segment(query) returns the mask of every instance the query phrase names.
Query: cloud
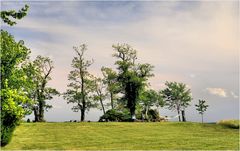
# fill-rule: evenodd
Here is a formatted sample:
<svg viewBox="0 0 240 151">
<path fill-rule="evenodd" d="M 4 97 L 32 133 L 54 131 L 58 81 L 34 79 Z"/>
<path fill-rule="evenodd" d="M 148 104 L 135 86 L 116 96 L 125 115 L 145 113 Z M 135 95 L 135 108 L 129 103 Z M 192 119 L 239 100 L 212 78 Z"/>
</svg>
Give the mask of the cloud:
<svg viewBox="0 0 240 151">
<path fill-rule="evenodd" d="M 206 89 L 208 93 L 222 97 L 227 97 L 227 94 L 225 90 L 221 88 L 206 88 Z"/>
<path fill-rule="evenodd" d="M 235 99 L 239 98 L 238 94 L 237 96 L 232 90 L 230 93 L 233 98 Z"/>
<path fill-rule="evenodd" d="M 196 76 L 196 75 L 191 73 L 189 76 L 191 78 L 195 78 Z"/>
</svg>

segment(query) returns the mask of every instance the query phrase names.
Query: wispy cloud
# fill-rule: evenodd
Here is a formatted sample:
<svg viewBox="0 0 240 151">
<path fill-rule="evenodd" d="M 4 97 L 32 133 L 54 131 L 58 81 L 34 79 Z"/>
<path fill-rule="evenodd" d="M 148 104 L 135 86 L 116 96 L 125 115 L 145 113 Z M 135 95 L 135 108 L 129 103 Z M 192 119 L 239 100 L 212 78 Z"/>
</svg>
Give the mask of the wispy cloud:
<svg viewBox="0 0 240 151">
<path fill-rule="evenodd" d="M 235 99 L 239 98 L 238 94 L 237 96 L 232 90 L 230 93 L 233 98 Z"/>
<path fill-rule="evenodd" d="M 227 97 L 227 93 L 226 90 L 225 90 L 221 88 L 206 88 L 206 89 L 208 93 L 222 97 Z"/>
</svg>

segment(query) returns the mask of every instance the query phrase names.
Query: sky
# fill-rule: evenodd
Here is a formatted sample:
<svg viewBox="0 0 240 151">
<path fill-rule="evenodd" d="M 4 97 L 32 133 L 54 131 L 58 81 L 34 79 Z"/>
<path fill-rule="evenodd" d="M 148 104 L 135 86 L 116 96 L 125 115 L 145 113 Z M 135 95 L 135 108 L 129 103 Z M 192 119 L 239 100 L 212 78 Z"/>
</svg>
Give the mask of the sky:
<svg viewBox="0 0 240 151">
<path fill-rule="evenodd" d="M 89 69 L 90 73 L 101 77 L 101 66 L 116 68 L 114 65 L 113 51 L 112 44 L 127 43 L 137 50 L 139 63 L 151 63 L 154 67 L 154 77 L 149 80 L 151 89 L 160 90 L 165 88 L 164 83 L 167 81 L 173 81 L 185 83 L 191 90 L 193 98 L 191 105 L 186 110 L 186 118 L 190 121 L 199 122 L 201 118 L 194 105 L 201 99 L 205 99 L 209 107 L 204 116 L 205 122 L 215 122 L 224 119 L 239 119 L 239 17 L 239 3 L 237 0 L 233 1 L 204 1 L 27 1 L 23 2 L 5 1 L 1 1 L 1 10 L 19 9 L 27 3 L 30 7 L 28 15 L 12 27 L 2 24 L 1 28 L 8 31 L 14 36 L 16 40 L 24 40 L 27 47 L 31 49 L 31 58 L 33 60 L 38 55 L 48 56 L 54 61 L 54 69 L 52 73 L 52 78 L 48 86 L 54 87 L 62 93 L 66 91 L 67 85 L 69 82 L 67 76 L 72 69 L 71 62 L 75 54 L 72 48 L 81 44 L 87 44 L 88 48 L 86 58 L 90 59 L 94 59 L 94 63 Z M 45 120 L 59 122 L 80 119 L 80 113 L 76 113 L 71 110 L 72 104 L 67 104 L 61 95 L 48 102 L 53 105 L 52 109 L 45 113 Z M 92 109 L 86 114 L 86 120 L 97 121 L 102 114 L 102 110 Z M 175 116 L 177 113 L 164 107 L 159 109 L 161 116 Z M 33 119 L 33 115 L 25 117 Z"/>
</svg>

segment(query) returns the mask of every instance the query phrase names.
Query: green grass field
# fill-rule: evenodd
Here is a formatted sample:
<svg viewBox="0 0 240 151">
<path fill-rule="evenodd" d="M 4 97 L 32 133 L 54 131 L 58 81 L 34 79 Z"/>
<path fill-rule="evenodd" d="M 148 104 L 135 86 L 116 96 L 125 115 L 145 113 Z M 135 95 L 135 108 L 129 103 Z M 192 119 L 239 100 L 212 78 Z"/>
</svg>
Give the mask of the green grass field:
<svg viewBox="0 0 240 151">
<path fill-rule="evenodd" d="M 171 122 L 153 123 L 114 123 L 116 122 L 102 123 L 92 122 L 90 123 L 23 123 L 15 130 L 14 135 L 10 144 L 1 149 L 8 150 L 23 150 L 36 149 L 40 150 L 44 149 L 53 150 L 107 150 L 113 149 L 124 150 L 141 150 L 150 149 L 154 150 L 167 149 L 178 149 L 183 150 L 187 149 L 196 150 L 194 149 L 203 150 L 226 150 L 224 149 L 233 150 L 239 150 L 239 129 L 232 129 L 220 125 L 212 124 L 186 123 Z"/>
</svg>

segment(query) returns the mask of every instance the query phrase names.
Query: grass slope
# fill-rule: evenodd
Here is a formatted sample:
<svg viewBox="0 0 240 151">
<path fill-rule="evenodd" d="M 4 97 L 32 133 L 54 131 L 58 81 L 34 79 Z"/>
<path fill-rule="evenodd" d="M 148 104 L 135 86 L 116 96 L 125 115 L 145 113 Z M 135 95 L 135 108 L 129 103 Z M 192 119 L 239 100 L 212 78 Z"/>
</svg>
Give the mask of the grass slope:
<svg viewBox="0 0 240 151">
<path fill-rule="evenodd" d="M 231 150 L 239 150 L 239 136 L 238 129 L 232 129 L 224 127 L 220 125 L 212 124 L 184 123 L 173 122 L 157 123 L 95 123 L 91 123 L 23 123 L 15 130 L 13 138 L 10 144 L 3 148 L 5 150 L 27 150 L 29 149 L 68 150 L 76 149 L 81 150 L 85 149 L 98 150 L 111 149 L 126 150 L 165 149 L 192 149 L 190 150 L 198 149 L 202 150 L 206 149 L 211 150 L 217 149 L 222 150 L 226 149 Z"/>
</svg>

